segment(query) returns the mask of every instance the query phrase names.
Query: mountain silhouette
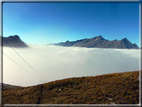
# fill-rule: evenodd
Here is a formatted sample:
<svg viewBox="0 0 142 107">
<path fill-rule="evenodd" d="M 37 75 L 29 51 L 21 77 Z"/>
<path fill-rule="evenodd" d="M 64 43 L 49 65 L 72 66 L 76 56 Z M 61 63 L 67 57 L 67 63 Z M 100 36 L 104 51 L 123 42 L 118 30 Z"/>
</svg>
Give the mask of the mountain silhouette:
<svg viewBox="0 0 142 107">
<path fill-rule="evenodd" d="M 97 36 L 89 39 L 83 39 L 75 41 L 68 41 L 64 42 L 56 43 L 53 45 L 64 46 L 71 46 L 80 47 L 95 48 L 111 48 L 126 49 L 139 49 L 139 48 L 135 43 L 133 44 L 126 38 L 123 39 L 118 41 L 117 39 L 116 39 L 112 41 L 107 40 L 105 39 L 101 36 Z"/>
<path fill-rule="evenodd" d="M 1 45 L 8 47 L 12 46 L 13 47 L 21 47 L 19 48 L 23 47 L 21 48 L 28 47 L 20 38 L 18 35 L 13 35 L 15 36 L 3 37 L 2 38 L 3 44 Z"/>
</svg>

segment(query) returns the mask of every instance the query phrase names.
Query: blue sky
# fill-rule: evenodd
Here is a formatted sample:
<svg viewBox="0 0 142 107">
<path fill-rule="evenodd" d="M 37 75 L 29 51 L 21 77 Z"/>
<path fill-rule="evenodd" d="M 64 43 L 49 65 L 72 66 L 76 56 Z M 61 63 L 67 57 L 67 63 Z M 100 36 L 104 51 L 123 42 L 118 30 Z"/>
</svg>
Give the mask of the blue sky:
<svg viewBox="0 0 142 107">
<path fill-rule="evenodd" d="M 91 38 L 99 35 L 103 36 L 105 39 L 112 40 L 116 39 L 120 40 L 124 38 L 126 38 L 132 42 L 132 43 L 136 43 L 139 47 L 139 3 L 3 3 L 3 36 L 6 37 L 12 35 L 19 35 L 22 40 L 27 43 L 38 44 L 47 44 L 54 43 L 63 42 L 67 40 L 73 41 L 75 40 L 87 38 Z"/>
</svg>

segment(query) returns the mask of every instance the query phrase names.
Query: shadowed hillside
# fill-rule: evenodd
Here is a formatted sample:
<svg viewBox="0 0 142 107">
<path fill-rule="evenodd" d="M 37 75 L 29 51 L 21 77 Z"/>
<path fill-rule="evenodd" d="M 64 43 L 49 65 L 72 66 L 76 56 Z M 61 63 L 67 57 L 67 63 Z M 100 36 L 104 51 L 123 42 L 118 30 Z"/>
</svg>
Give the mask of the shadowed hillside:
<svg viewBox="0 0 142 107">
<path fill-rule="evenodd" d="M 139 76 L 139 71 L 134 71 L 132 72 L 117 73 L 88 77 L 81 77 L 71 78 L 60 80 L 58 80 L 44 84 L 28 87 L 15 87 L 13 86 L 15 88 L 9 87 L 3 87 L 3 104 L 109 104 L 113 103 L 120 104 L 139 104 L 139 82 L 138 78 Z"/>
</svg>

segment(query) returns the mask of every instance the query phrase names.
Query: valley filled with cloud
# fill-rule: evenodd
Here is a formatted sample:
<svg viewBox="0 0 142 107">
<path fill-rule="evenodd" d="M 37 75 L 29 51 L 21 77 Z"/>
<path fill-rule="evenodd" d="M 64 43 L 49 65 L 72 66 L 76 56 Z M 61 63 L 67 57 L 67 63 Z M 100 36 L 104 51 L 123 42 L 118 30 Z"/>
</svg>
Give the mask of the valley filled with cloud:
<svg viewBox="0 0 142 107">
<path fill-rule="evenodd" d="M 29 67 L 10 47 L 3 47 L 3 53 L 7 55 L 3 55 L 3 83 L 14 85 L 25 86 L 30 86 L 40 84 L 44 82 L 48 82 L 66 78 L 76 77 L 89 76 L 93 76 L 111 73 L 123 72 L 139 70 L 140 68 L 140 50 L 138 49 L 110 49 L 92 48 L 70 47 L 65 47 L 49 45 L 48 46 L 30 45 L 30 47 L 28 48 L 14 48 L 25 61 L 27 61 L 30 66 L 34 68 L 34 70 Z M 10 60 L 7 56 L 9 56 L 13 61 Z M 13 62 L 14 60 L 17 64 Z M 17 66 L 20 65 L 21 67 Z"/>
</svg>

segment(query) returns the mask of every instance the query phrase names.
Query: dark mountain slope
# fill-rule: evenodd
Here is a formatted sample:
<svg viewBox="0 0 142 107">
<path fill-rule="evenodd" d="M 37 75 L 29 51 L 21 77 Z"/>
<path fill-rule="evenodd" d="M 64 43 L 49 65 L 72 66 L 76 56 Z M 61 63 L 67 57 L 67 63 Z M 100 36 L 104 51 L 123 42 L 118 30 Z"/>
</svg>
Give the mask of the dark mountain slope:
<svg viewBox="0 0 142 107">
<path fill-rule="evenodd" d="M 70 41 L 72 42 L 68 41 L 59 43 L 57 43 L 53 45 L 66 46 L 73 46 L 80 47 L 95 48 L 112 48 L 127 49 L 139 49 L 139 48 L 136 44 L 132 44 L 129 40 L 125 38 L 121 40 L 118 41 L 118 40 L 109 41 L 105 39 L 101 36 L 98 36 L 93 38 L 87 39 L 83 39 L 75 41 Z"/>
<path fill-rule="evenodd" d="M 28 47 L 20 38 L 18 35 L 13 35 L 15 36 L 3 37 L 2 38 L 3 42 L 3 46 L 10 47 L 10 46 L 15 47 L 23 47 L 21 48 L 26 47 Z"/>
<path fill-rule="evenodd" d="M 4 84 L 4 82 L 2 88 L 3 86 L 3 90 L 11 88 L 12 89 L 19 87 L 22 87 L 20 86 L 12 85 L 8 84 Z"/>
<path fill-rule="evenodd" d="M 28 87 L 17 87 L 11 88 L 13 87 L 8 87 L 4 89 L 2 95 L 3 93 L 3 104 L 109 104 L 113 103 L 118 104 L 139 104 L 139 78 L 138 80 L 139 75 L 139 71 L 132 71 L 134 72 L 115 73 L 89 77 L 77 77 L 60 80 L 58 80 L 44 84 Z"/>
</svg>

